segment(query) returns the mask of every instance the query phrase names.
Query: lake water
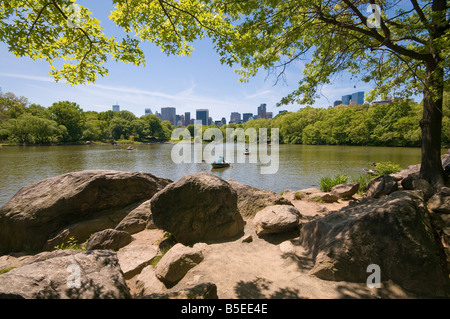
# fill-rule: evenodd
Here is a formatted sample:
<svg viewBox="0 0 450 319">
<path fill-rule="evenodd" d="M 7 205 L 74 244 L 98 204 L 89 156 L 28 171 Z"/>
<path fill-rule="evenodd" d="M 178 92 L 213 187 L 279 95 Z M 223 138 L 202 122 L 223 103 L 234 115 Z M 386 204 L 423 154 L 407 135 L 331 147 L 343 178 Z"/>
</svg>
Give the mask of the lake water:
<svg viewBox="0 0 450 319">
<path fill-rule="evenodd" d="M 0 147 L 0 206 L 4 205 L 21 187 L 45 178 L 75 171 L 94 169 L 103 169 L 125 171 L 145 171 L 158 176 L 176 180 L 187 174 L 204 171 L 214 173 L 224 179 L 231 178 L 240 182 L 262 189 L 268 189 L 278 193 L 285 189 L 296 190 L 309 187 L 318 186 L 319 177 L 341 173 L 351 176 L 359 176 L 372 162 L 389 161 L 400 164 L 404 168 L 412 164 L 420 163 L 420 148 L 405 148 L 341 146 L 279 145 L 279 164 L 277 174 L 261 174 L 262 163 L 234 163 L 231 167 L 217 171 L 211 169 L 211 165 L 207 163 L 187 163 L 175 164 L 171 158 L 171 151 L 174 146 L 170 144 L 151 144 L 149 145 L 134 145 L 134 151 L 127 151 L 125 146 L 100 145 L 54 146 Z"/>
</svg>

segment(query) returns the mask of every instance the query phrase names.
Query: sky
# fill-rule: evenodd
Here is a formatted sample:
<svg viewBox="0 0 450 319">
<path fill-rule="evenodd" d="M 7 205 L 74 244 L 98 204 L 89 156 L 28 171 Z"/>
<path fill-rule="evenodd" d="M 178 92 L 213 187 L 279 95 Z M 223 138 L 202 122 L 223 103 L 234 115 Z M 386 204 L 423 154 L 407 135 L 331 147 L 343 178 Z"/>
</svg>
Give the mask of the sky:
<svg viewBox="0 0 450 319">
<path fill-rule="evenodd" d="M 160 112 L 162 107 L 175 107 L 177 115 L 191 112 L 191 118 L 195 118 L 195 109 L 208 109 L 213 120 L 219 120 L 224 116 L 229 122 L 230 112 L 249 113 L 257 114 L 257 107 L 264 102 L 267 106 L 267 112 L 273 112 L 274 117 L 280 110 L 295 111 L 304 106 L 293 104 L 276 108 L 276 103 L 297 88 L 302 75 L 302 62 L 291 64 L 285 72 L 285 81 L 280 81 L 275 85 L 276 78 L 263 69 L 247 83 L 239 82 L 239 75 L 234 72 L 234 68 L 220 64 L 220 59 L 209 40 L 205 39 L 194 43 L 195 50 L 191 57 L 165 56 L 156 45 L 148 43 L 143 46 L 147 61 L 145 66 L 138 67 L 120 62 L 109 61 L 106 66 L 109 70 L 109 76 L 98 79 L 95 84 L 72 86 L 63 82 L 56 83 L 49 74 L 50 68 L 46 61 L 35 61 L 27 57 L 17 58 L 9 52 L 7 46 L 0 42 L 0 86 L 3 93 L 11 92 L 18 96 L 25 96 L 30 102 L 49 107 L 53 102 L 64 101 L 76 102 L 85 112 L 90 110 L 100 112 L 111 110 L 113 104 L 119 104 L 121 110 L 131 111 L 137 116 L 143 116 L 146 108 Z M 321 96 L 312 107 L 328 107 L 345 95 L 360 91 L 370 91 L 372 85 L 362 82 L 351 81 L 344 76 L 339 78 L 329 85 L 323 86 L 320 91 Z M 113 31 L 114 23 L 108 20 L 108 15 L 113 8 L 110 0 L 79 0 L 75 3 L 87 6 L 100 21 L 107 35 Z"/>
</svg>

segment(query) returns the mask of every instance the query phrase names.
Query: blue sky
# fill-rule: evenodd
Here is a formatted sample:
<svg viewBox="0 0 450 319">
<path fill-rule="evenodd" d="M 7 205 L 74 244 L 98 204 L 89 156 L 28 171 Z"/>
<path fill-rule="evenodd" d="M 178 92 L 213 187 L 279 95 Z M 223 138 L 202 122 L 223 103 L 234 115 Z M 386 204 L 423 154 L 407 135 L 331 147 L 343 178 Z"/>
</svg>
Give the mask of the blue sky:
<svg viewBox="0 0 450 319">
<path fill-rule="evenodd" d="M 281 110 L 296 111 L 302 106 L 290 105 L 277 108 L 276 103 L 296 88 L 302 73 L 302 63 L 292 64 L 286 71 L 286 80 L 274 86 L 275 78 L 263 70 L 247 83 L 241 83 L 233 68 L 220 64 L 219 57 L 214 50 L 210 41 L 206 39 L 194 43 L 195 50 L 191 57 L 165 56 L 158 47 L 148 43 L 144 45 L 144 51 L 147 59 L 146 66 L 137 67 L 129 64 L 108 62 L 109 76 L 98 79 L 95 84 L 73 86 L 63 83 L 55 83 L 48 74 L 50 69 L 46 61 L 34 61 L 28 58 L 17 58 L 9 52 L 5 44 L 0 43 L 0 86 L 3 92 L 12 92 L 17 95 L 27 97 L 31 103 L 36 103 L 48 107 L 54 102 L 66 100 L 78 103 L 84 111 L 92 110 L 100 112 L 110 110 L 113 104 L 119 103 L 121 110 L 129 110 L 137 116 L 143 115 L 145 108 L 151 108 L 152 112 L 160 111 L 161 107 L 176 107 L 178 113 L 191 112 L 191 117 L 195 118 L 195 109 L 207 108 L 215 121 L 225 117 L 229 122 L 230 112 L 255 113 L 261 103 L 267 103 L 267 111 L 271 111 L 276 115 Z M 371 89 L 371 84 L 346 80 L 345 76 L 336 80 L 334 84 L 321 87 L 321 98 L 312 106 L 325 107 L 331 105 L 343 95 Z M 101 22 L 108 35 L 114 24 L 106 19 L 113 8 L 110 0 L 78 0 L 79 5 L 86 5 Z"/>
</svg>

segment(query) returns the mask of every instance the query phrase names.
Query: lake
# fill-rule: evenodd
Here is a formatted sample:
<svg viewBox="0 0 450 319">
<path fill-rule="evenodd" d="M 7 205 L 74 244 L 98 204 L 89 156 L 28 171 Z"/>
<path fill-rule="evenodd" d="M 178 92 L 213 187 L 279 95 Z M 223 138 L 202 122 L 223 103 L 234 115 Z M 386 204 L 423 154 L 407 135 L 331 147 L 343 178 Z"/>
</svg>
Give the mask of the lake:
<svg viewBox="0 0 450 319">
<path fill-rule="evenodd" d="M 151 144 L 149 145 L 134 145 L 134 151 L 125 150 L 127 146 L 100 145 L 0 147 L 0 206 L 4 205 L 21 187 L 45 178 L 74 171 L 94 169 L 103 169 L 125 171 L 144 171 L 158 176 L 176 180 L 187 174 L 204 171 L 213 173 L 224 179 L 231 178 L 240 182 L 262 189 L 268 189 L 278 193 L 285 189 L 295 190 L 317 186 L 320 177 L 340 173 L 350 176 L 359 176 L 372 162 L 389 161 L 400 164 L 404 168 L 412 164 L 420 163 L 420 148 L 412 148 L 341 146 L 283 145 L 279 145 L 279 160 L 278 171 L 274 174 L 261 174 L 262 163 L 234 163 L 231 167 L 217 171 L 211 169 L 211 165 L 207 163 L 185 163 L 175 164 L 171 158 L 172 144 Z"/>
</svg>

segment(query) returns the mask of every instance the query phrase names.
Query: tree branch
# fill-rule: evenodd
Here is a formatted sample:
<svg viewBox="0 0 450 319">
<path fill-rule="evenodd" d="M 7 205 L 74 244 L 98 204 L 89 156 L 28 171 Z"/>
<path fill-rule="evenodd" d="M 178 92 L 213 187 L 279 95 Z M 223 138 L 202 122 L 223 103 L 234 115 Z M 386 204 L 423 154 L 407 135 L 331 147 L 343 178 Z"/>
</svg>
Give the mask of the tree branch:
<svg viewBox="0 0 450 319">
<path fill-rule="evenodd" d="M 169 21 L 176 36 L 179 37 L 180 37 L 176 29 L 176 27 L 172 20 L 171 16 L 170 15 L 166 9 L 162 0 L 158 0 L 159 3 L 161 7 Z"/>
</svg>

